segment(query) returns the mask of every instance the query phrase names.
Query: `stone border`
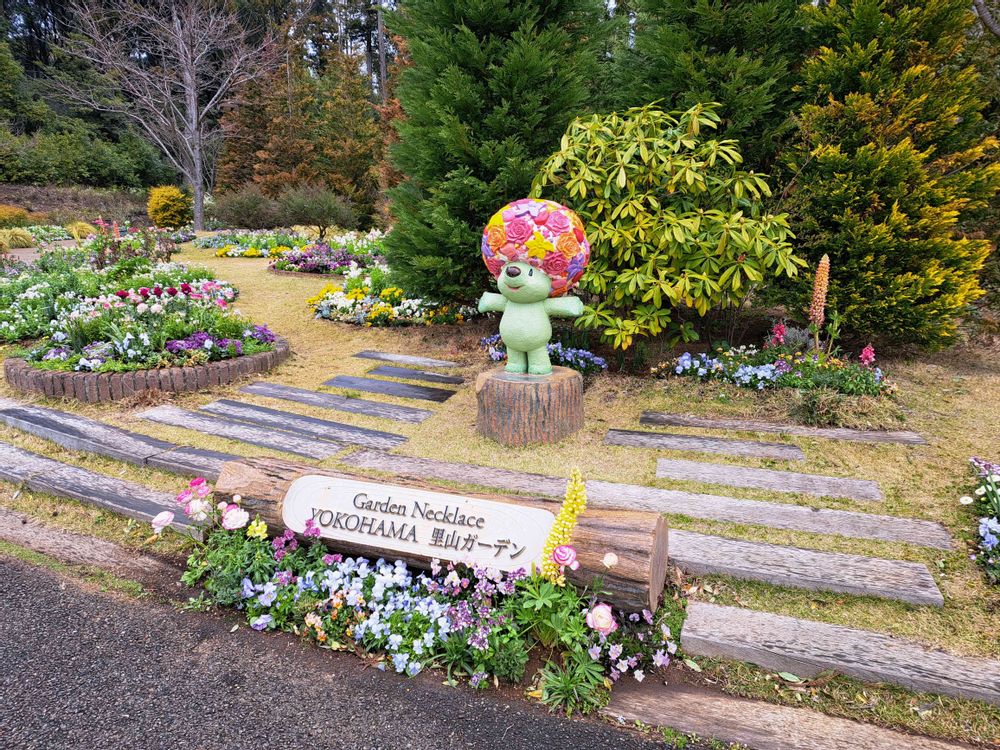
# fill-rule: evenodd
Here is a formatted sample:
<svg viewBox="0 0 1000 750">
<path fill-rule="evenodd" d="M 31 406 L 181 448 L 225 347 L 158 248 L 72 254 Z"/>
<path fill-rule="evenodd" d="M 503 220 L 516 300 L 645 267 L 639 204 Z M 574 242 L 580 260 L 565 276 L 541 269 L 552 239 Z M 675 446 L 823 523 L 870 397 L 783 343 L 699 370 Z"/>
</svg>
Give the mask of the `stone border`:
<svg viewBox="0 0 1000 750">
<path fill-rule="evenodd" d="M 225 385 L 252 375 L 266 372 L 287 359 L 291 352 L 288 343 L 282 337 L 277 337 L 272 350 L 225 360 L 187 367 L 174 367 L 117 373 L 90 373 L 41 370 L 32 366 L 22 358 L 7 358 L 4 363 L 4 374 L 9 386 L 23 393 L 42 395 L 53 398 L 70 398 L 89 403 L 100 403 L 120 400 L 142 392 L 157 391 L 168 393 L 193 392 L 214 386 Z"/>
</svg>

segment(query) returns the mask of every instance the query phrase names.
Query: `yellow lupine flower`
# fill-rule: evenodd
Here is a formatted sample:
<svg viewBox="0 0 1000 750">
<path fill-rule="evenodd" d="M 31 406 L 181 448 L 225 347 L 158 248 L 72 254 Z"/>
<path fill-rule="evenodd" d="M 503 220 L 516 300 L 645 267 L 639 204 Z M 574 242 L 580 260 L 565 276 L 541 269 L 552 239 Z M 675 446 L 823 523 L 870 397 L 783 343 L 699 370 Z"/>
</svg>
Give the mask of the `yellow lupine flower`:
<svg viewBox="0 0 1000 750">
<path fill-rule="evenodd" d="M 564 500 L 544 545 L 541 572 L 543 576 L 557 585 L 565 585 L 565 579 L 559 567 L 552 558 L 552 554 L 557 547 L 569 544 L 577 521 L 577 516 L 585 510 L 587 501 L 585 484 L 579 469 L 572 469 Z"/>
<path fill-rule="evenodd" d="M 265 522 L 258 516 L 247 528 L 246 537 L 263 540 L 267 538 L 267 527 Z"/>
</svg>

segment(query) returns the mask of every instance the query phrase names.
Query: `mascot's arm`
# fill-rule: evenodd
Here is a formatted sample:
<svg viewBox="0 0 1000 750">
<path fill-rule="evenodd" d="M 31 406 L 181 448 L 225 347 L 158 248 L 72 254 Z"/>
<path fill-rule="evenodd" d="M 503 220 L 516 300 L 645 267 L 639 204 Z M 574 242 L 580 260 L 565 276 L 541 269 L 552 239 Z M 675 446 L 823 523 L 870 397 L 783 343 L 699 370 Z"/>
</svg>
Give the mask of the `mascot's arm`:
<svg viewBox="0 0 1000 750">
<path fill-rule="evenodd" d="M 507 300 L 501 294 L 489 292 L 485 292 L 482 296 L 478 304 L 478 309 L 480 313 L 493 312 L 504 312 Z"/>
<path fill-rule="evenodd" d="M 582 315 L 584 308 L 582 301 L 578 297 L 572 296 L 565 296 L 546 299 L 544 302 L 546 312 L 551 316 L 558 317 L 574 318 Z"/>
</svg>

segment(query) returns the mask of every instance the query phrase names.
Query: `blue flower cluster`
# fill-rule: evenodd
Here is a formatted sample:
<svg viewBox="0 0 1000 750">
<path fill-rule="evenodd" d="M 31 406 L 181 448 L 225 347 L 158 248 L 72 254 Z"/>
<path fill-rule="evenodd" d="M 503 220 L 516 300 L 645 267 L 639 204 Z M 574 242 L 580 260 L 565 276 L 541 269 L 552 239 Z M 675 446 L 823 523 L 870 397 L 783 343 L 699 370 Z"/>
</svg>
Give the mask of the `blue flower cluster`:
<svg viewBox="0 0 1000 750">
<path fill-rule="evenodd" d="M 970 461 L 978 474 L 978 485 L 972 496 L 967 496 L 960 499 L 963 504 L 977 504 L 977 509 L 982 514 L 979 520 L 978 529 L 980 554 L 975 556 L 985 568 L 990 579 L 995 583 L 1000 584 L 1000 465 L 974 457 Z"/>
<path fill-rule="evenodd" d="M 606 370 L 608 366 L 606 360 L 585 349 L 565 347 L 559 342 L 549 343 L 547 347 L 552 364 L 571 368 L 585 374 L 598 374 Z M 491 360 L 495 362 L 500 362 L 506 360 L 506 348 L 499 333 L 480 339 L 480 346 L 486 350 Z"/>
</svg>

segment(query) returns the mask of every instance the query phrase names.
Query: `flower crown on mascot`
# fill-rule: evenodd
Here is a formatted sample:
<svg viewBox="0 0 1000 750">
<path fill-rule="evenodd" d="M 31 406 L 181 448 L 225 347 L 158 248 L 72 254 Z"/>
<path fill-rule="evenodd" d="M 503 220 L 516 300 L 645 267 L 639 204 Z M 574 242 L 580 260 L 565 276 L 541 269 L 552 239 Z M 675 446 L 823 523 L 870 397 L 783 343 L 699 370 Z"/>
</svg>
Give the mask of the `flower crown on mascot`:
<svg viewBox="0 0 1000 750">
<path fill-rule="evenodd" d="M 547 346 L 552 334 L 550 316 L 575 318 L 584 312 L 581 300 L 568 294 L 581 278 L 590 259 L 590 249 L 581 219 L 571 209 L 552 201 L 540 199 L 521 199 L 508 204 L 491 218 L 484 231 L 482 241 L 482 255 L 487 268 L 497 281 L 500 294 L 485 292 L 479 303 L 480 312 L 503 312 L 499 330 L 508 352 L 507 372 L 547 375 L 552 372 Z"/>
</svg>

